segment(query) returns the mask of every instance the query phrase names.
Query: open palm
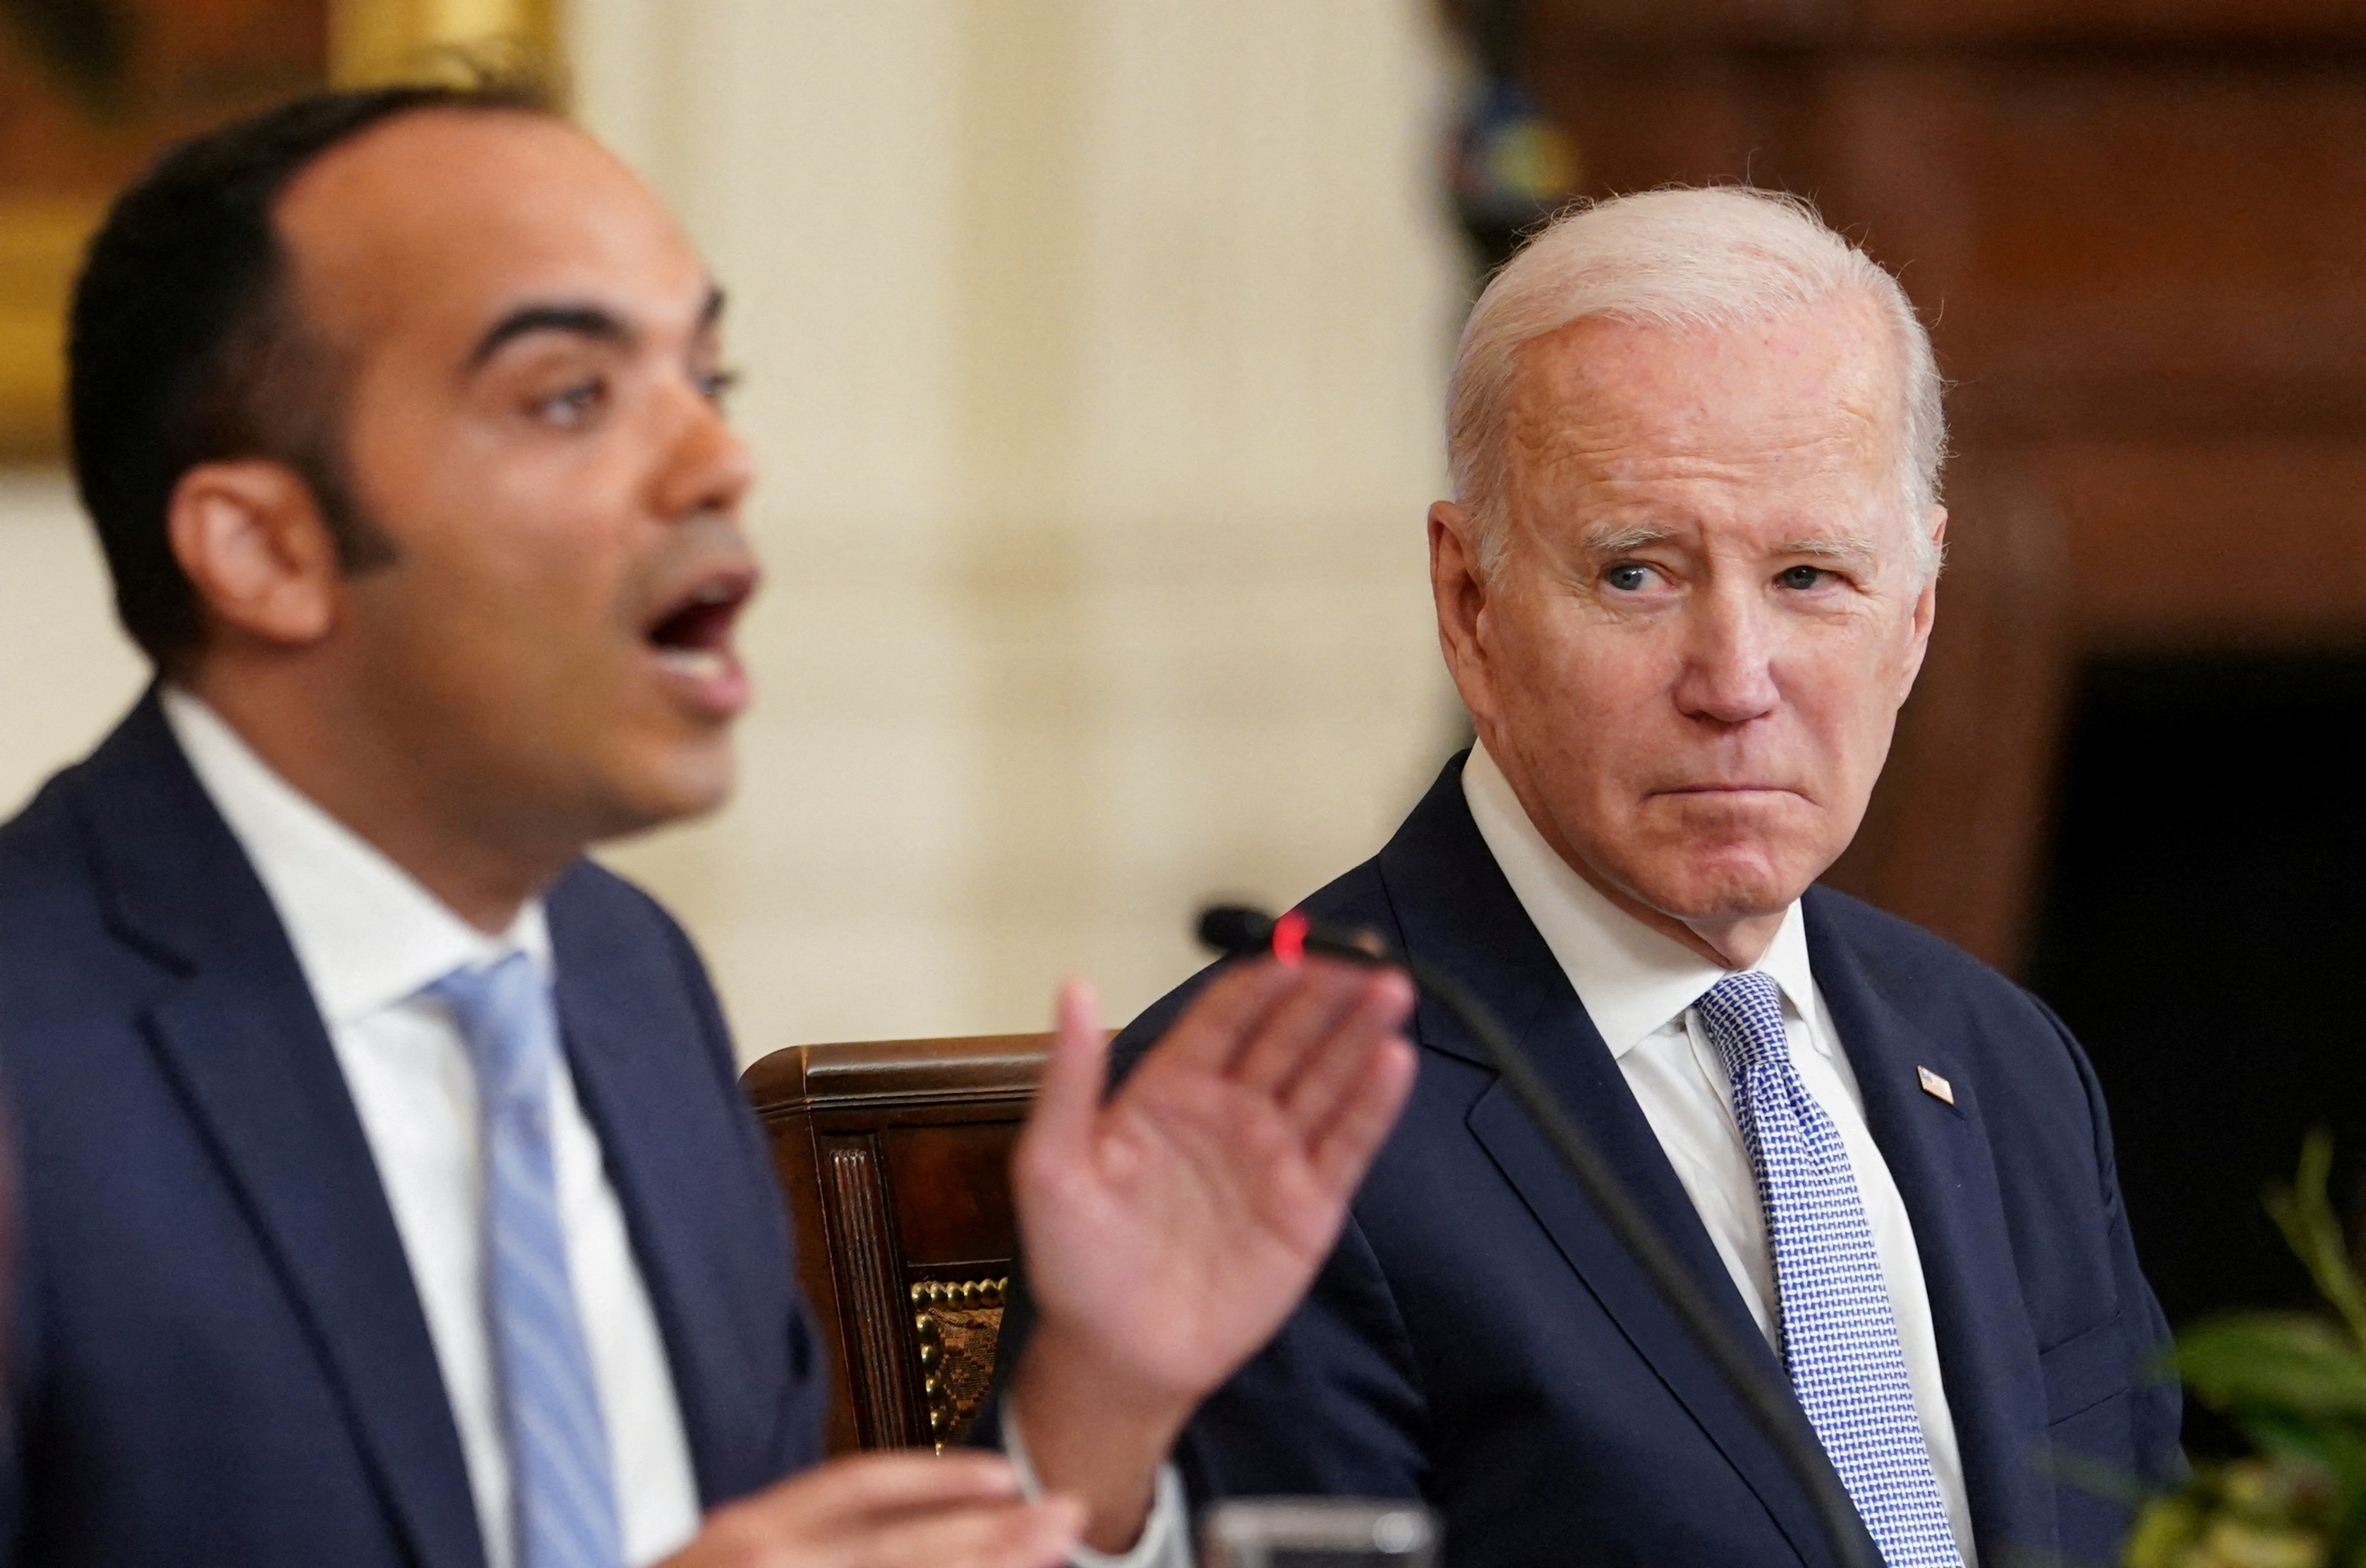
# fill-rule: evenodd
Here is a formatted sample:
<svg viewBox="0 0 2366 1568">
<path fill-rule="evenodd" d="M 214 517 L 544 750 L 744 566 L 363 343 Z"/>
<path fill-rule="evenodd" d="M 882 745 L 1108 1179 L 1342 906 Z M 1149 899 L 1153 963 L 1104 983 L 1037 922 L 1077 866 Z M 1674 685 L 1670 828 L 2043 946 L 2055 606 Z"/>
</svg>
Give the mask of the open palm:
<svg viewBox="0 0 2366 1568">
<path fill-rule="evenodd" d="M 1073 985 L 1062 996 L 1059 1042 L 1014 1161 L 1014 1182 L 1032 1292 L 1044 1331 L 1087 1350 L 1100 1370 L 1144 1399 L 1196 1404 L 1276 1332 L 1335 1242 L 1350 1197 L 1403 1104 L 1414 1074 L 1414 1054 L 1398 1034 L 1413 1001 L 1403 976 L 1318 960 L 1290 966 L 1268 960 L 1236 966 L 1214 979 L 1111 1097 L 1103 1100 L 1107 1048 L 1087 991 Z"/>
</svg>

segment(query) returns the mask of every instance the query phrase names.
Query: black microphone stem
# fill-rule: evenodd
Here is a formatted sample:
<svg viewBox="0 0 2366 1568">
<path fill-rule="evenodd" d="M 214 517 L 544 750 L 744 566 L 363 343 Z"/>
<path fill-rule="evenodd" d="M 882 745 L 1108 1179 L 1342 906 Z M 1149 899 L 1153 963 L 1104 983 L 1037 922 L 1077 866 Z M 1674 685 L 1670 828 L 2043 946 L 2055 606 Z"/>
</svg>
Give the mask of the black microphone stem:
<svg viewBox="0 0 2366 1568">
<path fill-rule="evenodd" d="M 1804 1488 L 1842 1568 L 1883 1568 L 1881 1558 L 1820 1443 L 1807 1424 L 1792 1392 L 1770 1380 L 1755 1357 L 1712 1311 L 1693 1278 L 1568 1114 L 1537 1070 L 1480 1001 L 1453 976 L 1403 953 L 1389 958 L 1459 1020 L 1485 1049 L 1504 1080 L 1620 1243 L 1627 1248 L 1751 1411 Z"/>
<path fill-rule="evenodd" d="M 1208 945 L 1230 953 L 1272 951 L 1285 926 L 1290 952 L 1319 953 L 1357 964 L 1401 968 L 1426 993 L 1452 1012 L 1482 1044 L 1502 1077 L 1588 1199 L 1752 1415 L 1802 1485 L 1842 1568 L 1884 1568 L 1880 1554 L 1790 1388 L 1767 1376 L 1754 1351 L 1731 1333 L 1651 1221 L 1638 1209 L 1617 1176 L 1567 1113 L 1535 1067 L 1477 997 L 1450 974 L 1390 947 L 1374 933 L 1310 926 L 1302 915 L 1286 915 L 1280 923 L 1244 907 L 1219 907 L 1204 912 L 1198 931 Z"/>
</svg>

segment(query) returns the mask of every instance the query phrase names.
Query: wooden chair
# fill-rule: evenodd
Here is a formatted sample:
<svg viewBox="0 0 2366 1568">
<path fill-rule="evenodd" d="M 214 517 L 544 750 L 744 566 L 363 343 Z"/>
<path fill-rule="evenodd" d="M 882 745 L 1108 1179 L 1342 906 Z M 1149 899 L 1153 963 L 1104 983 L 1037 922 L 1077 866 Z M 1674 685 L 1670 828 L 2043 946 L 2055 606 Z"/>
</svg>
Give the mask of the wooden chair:
<svg viewBox="0 0 2366 1568">
<path fill-rule="evenodd" d="M 1008 1161 L 1049 1048 L 1047 1034 L 805 1045 L 778 1051 L 751 1065 L 741 1081 L 767 1129 L 794 1226 L 801 1283 L 817 1315 L 836 1386 L 827 1440 L 831 1452 L 948 1443 L 961 1435 L 987 1391 L 1017 1233 L 1008 1184 Z"/>
</svg>

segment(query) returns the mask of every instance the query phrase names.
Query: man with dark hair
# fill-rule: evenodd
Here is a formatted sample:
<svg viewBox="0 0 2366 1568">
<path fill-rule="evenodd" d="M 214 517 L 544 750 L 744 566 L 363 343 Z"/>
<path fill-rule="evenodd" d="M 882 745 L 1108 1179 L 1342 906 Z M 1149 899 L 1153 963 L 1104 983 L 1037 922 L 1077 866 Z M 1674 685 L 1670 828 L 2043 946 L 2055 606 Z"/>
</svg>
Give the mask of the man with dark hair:
<svg viewBox="0 0 2366 1568">
<path fill-rule="evenodd" d="M 1063 998 L 1060 1039 L 1012 1173 L 1042 1318 L 1005 1415 L 1014 1456 L 873 1456 L 812 1467 L 822 1390 L 761 1137 L 738 1098 L 726 1027 L 689 942 L 648 898 L 582 858 L 589 843 L 714 807 L 730 787 L 729 727 L 749 694 L 730 635 L 758 572 L 737 520 L 749 464 L 720 413 L 719 293 L 644 186 L 584 137 L 515 93 L 424 88 L 315 96 L 182 147 L 125 195 L 93 245 L 73 310 L 72 416 L 76 472 L 113 572 L 121 616 L 161 677 L 113 735 L 0 830 L 0 1030 L 21 1174 L 13 1370 L 0 1464 L 0 1562 L 582 1568 L 652 1562 L 1034 1565 L 1109 1550 L 1168 1562 L 1180 1549 L 1177 1491 L 1160 1463 L 1190 1409 L 1276 1326 L 1310 1278 L 1411 1078 L 1403 986 L 1335 966 L 1262 966 L 1218 986 L 1121 1094 L 1102 1100 L 1103 1036 L 1080 989 Z"/>
<path fill-rule="evenodd" d="M 197 597 L 159 524 L 179 476 L 197 463 L 244 454 L 280 458 L 310 486 L 343 566 L 350 572 L 385 559 L 390 547 L 355 510 L 334 431 L 340 388 L 333 354 L 308 327 L 294 298 L 290 260 L 273 230 L 273 211 L 285 186 L 320 152 L 396 116 L 435 106 L 547 113 L 546 96 L 529 79 L 466 87 L 427 85 L 308 98 L 183 145 L 118 201 L 85 261 L 71 321 L 70 423 L 78 486 L 106 551 L 125 629 L 162 670 L 195 650 L 203 634 Z"/>
</svg>

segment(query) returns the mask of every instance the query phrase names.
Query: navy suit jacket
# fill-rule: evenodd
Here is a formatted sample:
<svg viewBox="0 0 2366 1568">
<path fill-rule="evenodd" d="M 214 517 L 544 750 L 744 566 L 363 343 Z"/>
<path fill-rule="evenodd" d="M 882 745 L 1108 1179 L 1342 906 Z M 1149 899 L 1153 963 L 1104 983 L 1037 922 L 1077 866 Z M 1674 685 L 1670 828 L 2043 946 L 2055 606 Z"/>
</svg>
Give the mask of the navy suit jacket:
<svg viewBox="0 0 2366 1568">
<path fill-rule="evenodd" d="M 1343 1238 L 1304 1303 L 1270 1344 L 1201 1409 L 1177 1452 L 1193 1495 L 1335 1494 L 1424 1498 L 1442 1512 L 1447 1560 L 1459 1567 L 1568 1562 L 1715 1568 L 1832 1562 L 1804 1495 L 1748 1414 L 1574 1185 L 1465 1030 L 1427 1000 L 1413 1021 L 1421 1066 L 1409 1108 L 1360 1189 Z M 1812 963 L 1921 1251 L 1984 1568 L 2027 1561 L 2112 1562 L 2128 1513 L 2107 1491 L 2177 1465 L 2177 1393 L 2147 1374 L 2167 1331 L 2129 1244 L 2101 1096 L 2079 1048 L 2041 1002 L 1944 942 L 1844 896 L 1816 888 L 1804 902 Z M 1464 803 L 1458 759 L 1379 855 L 1304 902 L 1314 916 L 1371 928 L 1471 986 L 1506 1025 L 1747 1345 L 1766 1347 L 1613 1057 L 1481 839 Z M 1197 981 L 1151 1010 L 1120 1038 L 1119 1062 L 1129 1063 L 1163 1032 Z M 1949 1080 L 1952 1105 L 1918 1087 L 1918 1066 Z"/>
<path fill-rule="evenodd" d="M 461 1447 L 391 1213 L 321 1019 L 265 892 L 175 743 L 152 693 L 91 758 L 57 776 L 0 835 L 0 1054 L 20 1175 L 8 1423 L 0 1438 L 0 1562 L 41 1565 L 221 1564 L 247 1568 L 479 1568 L 483 1558 Z M 793 1282 L 786 1223 L 758 1127 L 740 1099 L 724 1023 L 690 943 L 651 899 L 587 863 L 565 874 L 546 897 L 564 1045 L 582 1105 L 597 1130 L 667 1347 L 701 1495 L 708 1506 L 757 1489 L 817 1456 L 821 1390 L 816 1348 Z"/>
</svg>

